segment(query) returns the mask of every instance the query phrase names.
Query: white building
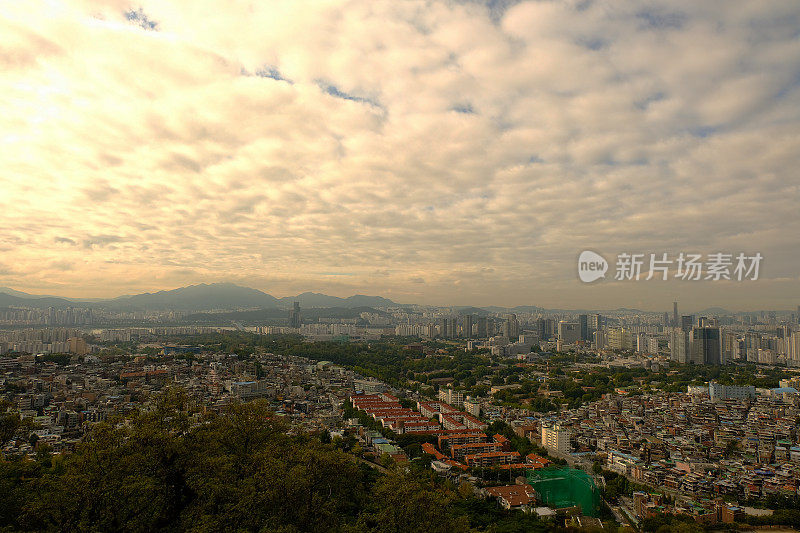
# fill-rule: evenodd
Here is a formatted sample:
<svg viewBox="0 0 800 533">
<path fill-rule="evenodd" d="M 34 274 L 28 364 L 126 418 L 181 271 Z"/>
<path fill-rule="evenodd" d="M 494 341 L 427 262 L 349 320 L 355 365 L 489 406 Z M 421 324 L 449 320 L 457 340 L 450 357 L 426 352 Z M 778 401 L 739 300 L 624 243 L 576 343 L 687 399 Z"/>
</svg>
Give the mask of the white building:
<svg viewBox="0 0 800 533">
<path fill-rule="evenodd" d="M 439 390 L 438 396 L 439 400 L 448 404 L 458 409 L 463 408 L 464 404 L 464 396 L 463 392 L 455 390 L 451 388 L 445 389 L 443 388 Z"/>
<path fill-rule="evenodd" d="M 557 422 L 553 423 L 543 422 L 541 432 L 542 445 L 548 449 L 560 452 L 566 454 L 570 452 L 569 438 L 570 438 L 568 429 L 562 427 L 560 423 Z"/>
<path fill-rule="evenodd" d="M 745 386 L 723 385 L 713 381 L 709 383 L 709 393 L 711 400 L 746 399 L 751 399 L 755 398 L 755 386 Z"/>
<path fill-rule="evenodd" d="M 800 331 L 796 331 L 786 338 L 785 347 L 787 358 L 787 362 L 788 366 L 796 367 L 800 367 Z"/>
</svg>

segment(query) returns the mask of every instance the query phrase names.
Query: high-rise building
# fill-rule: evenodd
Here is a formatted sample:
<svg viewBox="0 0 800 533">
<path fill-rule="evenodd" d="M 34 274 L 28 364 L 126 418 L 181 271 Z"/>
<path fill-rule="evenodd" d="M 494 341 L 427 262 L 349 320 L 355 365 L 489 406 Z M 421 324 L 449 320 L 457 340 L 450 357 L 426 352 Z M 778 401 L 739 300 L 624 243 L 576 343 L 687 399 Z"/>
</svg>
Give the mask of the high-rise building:
<svg viewBox="0 0 800 533">
<path fill-rule="evenodd" d="M 608 328 L 606 334 L 606 341 L 609 348 L 616 350 L 633 350 L 635 347 L 633 337 L 630 331 L 623 328 Z"/>
<path fill-rule="evenodd" d="M 680 326 L 682 330 L 688 332 L 692 329 L 694 322 L 694 315 L 683 315 L 681 318 Z"/>
<path fill-rule="evenodd" d="M 477 338 L 488 338 L 488 319 L 485 317 L 477 317 Z"/>
<path fill-rule="evenodd" d="M 470 314 L 468 314 L 463 317 L 463 337 L 468 338 L 472 338 L 473 334 L 472 333 L 473 328 L 474 316 Z"/>
<path fill-rule="evenodd" d="M 447 325 L 447 331 L 445 337 L 448 338 L 455 338 L 457 335 L 457 321 L 456 317 L 451 317 L 447 319 L 446 327 Z"/>
<path fill-rule="evenodd" d="M 800 367 L 800 331 L 794 331 L 786 340 L 787 365 L 793 367 Z"/>
<path fill-rule="evenodd" d="M 720 329 L 715 327 L 698 327 L 692 328 L 691 337 L 691 360 L 696 364 L 719 365 L 724 363 L 721 354 L 721 348 Z"/>
<path fill-rule="evenodd" d="M 302 323 L 301 316 L 301 312 L 299 302 L 293 302 L 293 308 L 289 312 L 289 327 L 294 328 L 300 328 Z"/>
<path fill-rule="evenodd" d="M 685 363 L 689 362 L 689 334 L 681 328 L 672 328 L 670 339 L 670 359 L 679 363 Z"/>
<path fill-rule="evenodd" d="M 543 422 L 541 432 L 542 445 L 549 450 L 558 452 L 565 454 L 570 452 L 569 437 L 570 439 L 569 430 L 563 427 L 557 422 Z"/>
<path fill-rule="evenodd" d="M 723 385 L 711 380 L 709 384 L 709 396 L 712 401 L 736 399 L 755 399 L 755 387 L 751 385 L 748 386 Z"/>
<path fill-rule="evenodd" d="M 445 338 L 447 338 L 448 334 L 448 318 L 441 318 L 439 321 L 439 333 L 440 337 Z"/>
<path fill-rule="evenodd" d="M 439 400 L 459 409 L 463 408 L 464 399 L 464 395 L 462 391 L 453 390 L 452 388 L 440 388 L 438 395 Z"/>
<path fill-rule="evenodd" d="M 592 331 L 597 331 L 603 328 L 603 320 L 602 315 L 598 314 L 591 315 L 591 320 L 590 324 Z"/>
<path fill-rule="evenodd" d="M 603 330 L 599 329 L 593 333 L 593 337 L 594 347 L 599 350 L 605 349 L 606 343 L 605 334 Z"/>
<path fill-rule="evenodd" d="M 79 337 L 72 337 L 67 340 L 69 347 L 69 352 L 80 355 L 84 355 L 88 353 L 88 347 L 86 342 L 83 338 Z"/>
<path fill-rule="evenodd" d="M 588 315 L 584 314 L 580 314 L 578 317 L 578 321 L 580 332 L 580 340 L 586 341 L 589 340 L 589 334 Z"/>
<path fill-rule="evenodd" d="M 503 335 L 510 340 L 516 340 L 519 335 L 519 323 L 515 314 L 510 314 L 506 316 L 506 320 L 504 324 Z"/>
<path fill-rule="evenodd" d="M 581 339 L 581 331 L 579 323 L 572 322 L 560 321 L 558 325 L 558 338 L 565 344 L 572 344 Z"/>
<path fill-rule="evenodd" d="M 679 325 L 678 310 L 678 302 L 676 301 L 674 302 L 673 303 L 673 327 L 678 327 Z"/>
<path fill-rule="evenodd" d="M 722 341 L 722 358 L 727 362 L 735 360 L 739 358 L 739 340 L 738 336 L 735 332 L 727 331 L 723 334 Z"/>
</svg>

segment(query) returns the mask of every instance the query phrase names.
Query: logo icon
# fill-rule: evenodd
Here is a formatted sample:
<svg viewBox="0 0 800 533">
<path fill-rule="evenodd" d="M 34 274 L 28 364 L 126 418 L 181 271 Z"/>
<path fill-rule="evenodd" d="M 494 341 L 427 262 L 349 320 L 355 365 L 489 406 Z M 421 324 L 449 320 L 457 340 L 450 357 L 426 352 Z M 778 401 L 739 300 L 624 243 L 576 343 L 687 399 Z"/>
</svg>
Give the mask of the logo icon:
<svg viewBox="0 0 800 533">
<path fill-rule="evenodd" d="M 586 250 L 579 255 L 578 262 L 578 274 L 581 281 L 587 283 L 593 282 L 604 277 L 608 269 L 608 264 L 604 257 L 592 251 Z"/>
</svg>

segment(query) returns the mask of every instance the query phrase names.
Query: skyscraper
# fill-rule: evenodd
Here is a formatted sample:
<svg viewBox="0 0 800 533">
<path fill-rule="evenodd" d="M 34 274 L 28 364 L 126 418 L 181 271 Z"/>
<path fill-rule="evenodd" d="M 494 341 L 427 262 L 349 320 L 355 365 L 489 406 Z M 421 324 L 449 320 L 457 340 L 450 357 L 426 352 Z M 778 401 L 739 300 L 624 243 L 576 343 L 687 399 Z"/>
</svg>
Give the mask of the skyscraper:
<svg viewBox="0 0 800 533">
<path fill-rule="evenodd" d="M 597 331 L 603 328 L 603 319 L 601 314 L 595 314 L 591 316 L 590 326 L 592 331 Z"/>
<path fill-rule="evenodd" d="M 674 302 L 673 303 L 673 327 L 678 327 L 679 323 L 678 314 L 678 302 L 676 301 Z"/>
<path fill-rule="evenodd" d="M 579 323 L 560 321 L 558 325 L 558 334 L 559 340 L 563 341 L 564 344 L 571 344 L 581 340 L 581 331 Z"/>
<path fill-rule="evenodd" d="M 689 334 L 682 329 L 677 327 L 672 329 L 670 340 L 670 348 L 671 352 L 670 359 L 680 363 L 687 363 L 689 360 Z"/>
<path fill-rule="evenodd" d="M 474 316 L 470 314 L 466 314 L 463 319 L 463 336 L 466 338 L 472 338 L 472 332 L 473 326 Z"/>
<path fill-rule="evenodd" d="M 589 332 L 588 319 L 588 315 L 584 314 L 580 314 L 578 317 L 578 321 L 580 330 L 580 340 L 586 341 L 589 340 Z"/>
<path fill-rule="evenodd" d="M 289 313 L 289 327 L 296 328 L 300 328 L 302 323 L 301 318 L 301 314 L 299 302 L 295 301 L 292 308 Z"/>
<path fill-rule="evenodd" d="M 510 314 L 506 316 L 503 334 L 511 340 L 516 340 L 519 335 L 519 323 L 515 314 Z"/>
<path fill-rule="evenodd" d="M 791 367 L 800 367 L 800 331 L 796 331 L 787 338 L 787 364 Z"/>
<path fill-rule="evenodd" d="M 477 317 L 477 338 L 484 338 L 488 337 L 488 319 L 485 317 Z"/>
<path fill-rule="evenodd" d="M 721 348 L 720 329 L 715 327 L 698 327 L 692 328 L 691 341 L 691 360 L 697 364 L 719 365 L 723 363 L 721 355 Z"/>
<path fill-rule="evenodd" d="M 440 337 L 445 338 L 449 337 L 448 336 L 448 319 L 446 318 L 441 318 L 439 321 L 439 333 Z"/>
<path fill-rule="evenodd" d="M 683 315 L 680 322 L 680 326 L 683 331 L 688 332 L 692 329 L 694 322 L 694 315 Z"/>
</svg>

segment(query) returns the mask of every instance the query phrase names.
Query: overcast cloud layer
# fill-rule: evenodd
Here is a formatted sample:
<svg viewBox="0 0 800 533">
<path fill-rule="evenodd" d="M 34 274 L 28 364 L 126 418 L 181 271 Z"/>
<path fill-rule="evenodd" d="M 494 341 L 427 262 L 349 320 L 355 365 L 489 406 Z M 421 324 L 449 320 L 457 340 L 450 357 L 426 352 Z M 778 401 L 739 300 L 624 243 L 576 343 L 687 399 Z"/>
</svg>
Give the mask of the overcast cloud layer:
<svg viewBox="0 0 800 533">
<path fill-rule="evenodd" d="M 800 4 L 796 1 L 556 1 L 508 2 L 400 1 L 126 2 L 5 2 L 0 5 L 0 284 L 34 292 L 93 297 L 177 287 L 197 282 L 232 281 L 282 296 L 306 289 L 340 295 L 370 293 L 416 303 L 670 309 L 676 296 L 686 307 L 725 306 L 735 309 L 793 308 L 800 303 Z M 577 280 L 575 260 L 584 248 L 612 257 L 619 252 L 761 252 L 764 258 L 758 282 L 603 282 L 585 286 Z"/>
</svg>

